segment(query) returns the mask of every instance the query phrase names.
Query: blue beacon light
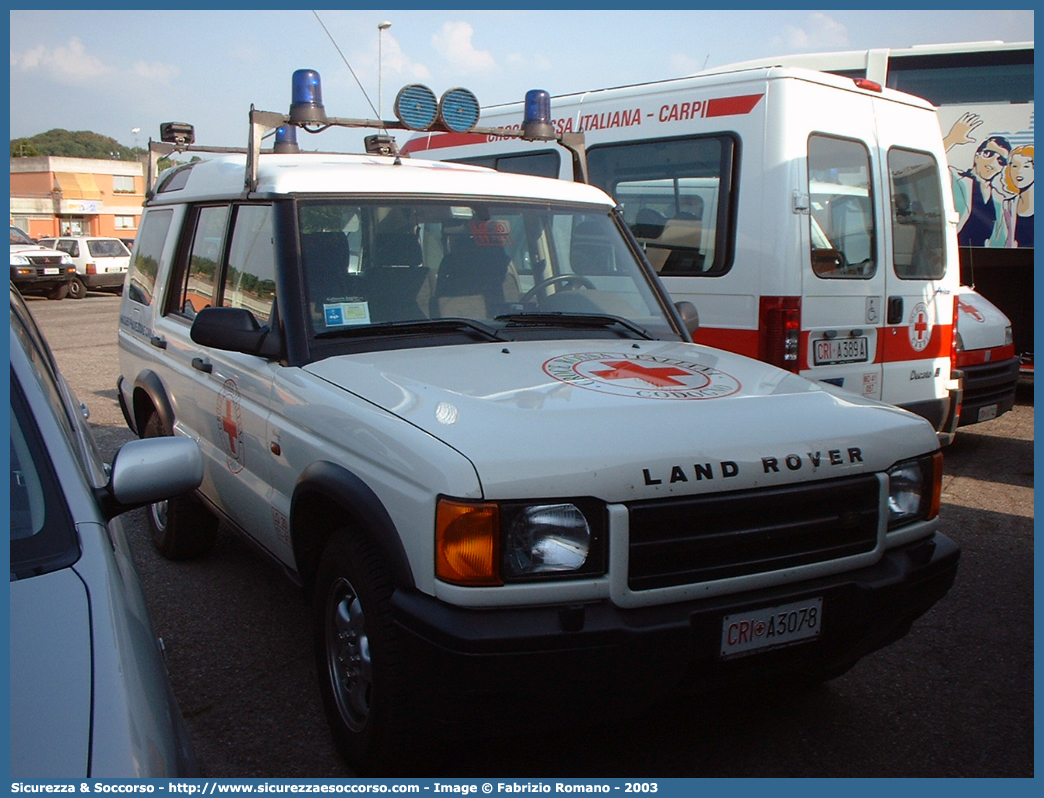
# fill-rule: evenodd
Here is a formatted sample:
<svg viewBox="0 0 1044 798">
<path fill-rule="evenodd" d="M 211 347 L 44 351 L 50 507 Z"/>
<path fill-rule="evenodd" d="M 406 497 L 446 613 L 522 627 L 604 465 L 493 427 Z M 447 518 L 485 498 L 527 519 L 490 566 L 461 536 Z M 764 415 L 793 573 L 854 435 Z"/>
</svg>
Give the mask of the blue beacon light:
<svg viewBox="0 0 1044 798">
<path fill-rule="evenodd" d="M 525 139 L 536 140 L 547 140 L 555 138 L 555 133 L 551 122 L 550 95 L 546 90 L 532 89 L 526 93 L 524 107 L 523 135 Z"/>
<path fill-rule="evenodd" d="M 292 125 L 282 125 L 277 128 L 275 136 L 275 141 L 273 149 L 273 153 L 296 153 L 300 152 L 297 140 L 296 127 Z"/>
<path fill-rule="evenodd" d="M 292 83 L 292 102 L 290 108 L 290 122 L 295 125 L 312 124 L 326 124 L 327 119 L 322 100 L 320 76 L 315 70 L 307 69 L 300 69 L 293 72 Z"/>
</svg>

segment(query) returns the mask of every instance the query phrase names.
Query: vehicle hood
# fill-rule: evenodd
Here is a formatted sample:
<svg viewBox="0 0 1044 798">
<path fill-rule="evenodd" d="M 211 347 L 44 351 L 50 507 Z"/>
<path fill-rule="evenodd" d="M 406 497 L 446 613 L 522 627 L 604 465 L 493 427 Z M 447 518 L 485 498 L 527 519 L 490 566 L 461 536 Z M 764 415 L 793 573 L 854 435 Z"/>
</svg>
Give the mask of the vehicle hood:
<svg viewBox="0 0 1044 798">
<path fill-rule="evenodd" d="M 92 670 L 91 631 L 88 596 L 83 582 L 70 567 L 59 571 L 10 582 L 10 727 L 11 733 L 10 760 L 11 776 L 18 778 L 86 778 L 89 773 L 89 750 L 91 729 Z"/>
<path fill-rule="evenodd" d="M 332 357 L 305 367 L 310 373 L 370 401 L 453 447 L 474 463 L 485 497 L 589 495 L 612 501 L 759 487 L 881 470 L 906 457 L 937 449 L 936 435 L 928 423 L 909 413 L 825 387 L 758 361 L 698 345 L 672 342 L 574 340 L 448 346 Z"/>
<path fill-rule="evenodd" d="M 968 287 L 962 287 L 958 293 L 958 311 L 957 328 L 963 341 L 964 351 L 970 351 L 1002 347 L 1011 342 L 1006 330 L 1011 327 L 1011 322 L 1003 312 L 983 296 Z"/>
</svg>

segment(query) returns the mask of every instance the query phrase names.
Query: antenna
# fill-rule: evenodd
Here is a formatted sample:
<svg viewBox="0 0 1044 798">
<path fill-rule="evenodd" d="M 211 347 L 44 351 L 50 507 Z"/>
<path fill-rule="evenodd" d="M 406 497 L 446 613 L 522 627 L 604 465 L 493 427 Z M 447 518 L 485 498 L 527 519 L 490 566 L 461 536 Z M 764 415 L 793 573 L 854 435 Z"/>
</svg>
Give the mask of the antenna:
<svg viewBox="0 0 1044 798">
<path fill-rule="evenodd" d="M 322 21 L 317 12 L 313 10 L 312 12 L 349 70 L 363 94 L 372 112 L 379 117 L 380 114 L 370 99 L 364 87 L 341 50 L 325 25 Z"/>
</svg>

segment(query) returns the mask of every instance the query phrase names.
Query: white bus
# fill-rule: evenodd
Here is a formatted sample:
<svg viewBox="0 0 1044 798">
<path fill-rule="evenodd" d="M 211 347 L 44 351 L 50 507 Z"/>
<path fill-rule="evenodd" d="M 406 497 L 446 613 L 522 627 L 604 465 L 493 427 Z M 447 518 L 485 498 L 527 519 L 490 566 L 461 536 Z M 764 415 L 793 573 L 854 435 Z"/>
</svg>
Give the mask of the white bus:
<svg viewBox="0 0 1044 798">
<path fill-rule="evenodd" d="M 1033 248 L 1034 42 L 983 41 L 896 48 L 794 55 L 732 64 L 729 69 L 771 65 L 798 66 L 855 78 L 867 78 L 882 85 L 925 98 L 936 106 L 954 185 L 955 200 L 960 217 L 958 233 L 963 281 L 998 306 L 1012 322 L 1015 351 L 1021 356 L 1023 373 L 1033 374 Z"/>
</svg>

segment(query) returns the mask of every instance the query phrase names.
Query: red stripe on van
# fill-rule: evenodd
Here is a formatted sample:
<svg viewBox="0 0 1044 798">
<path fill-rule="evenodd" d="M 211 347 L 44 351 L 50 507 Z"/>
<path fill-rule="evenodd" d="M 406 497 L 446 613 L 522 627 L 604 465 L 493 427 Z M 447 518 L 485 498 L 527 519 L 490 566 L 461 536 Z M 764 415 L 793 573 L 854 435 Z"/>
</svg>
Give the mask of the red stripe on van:
<svg viewBox="0 0 1044 798">
<path fill-rule="evenodd" d="M 489 139 L 486 135 L 471 133 L 435 133 L 428 135 L 419 135 L 406 142 L 399 150 L 403 154 L 474 144 L 486 143 Z"/>
<path fill-rule="evenodd" d="M 764 95 L 759 94 L 710 99 L 707 101 L 705 118 L 737 115 L 742 115 L 750 113 Z"/>
<path fill-rule="evenodd" d="M 911 344 L 910 328 L 906 326 L 886 327 L 883 332 L 884 352 L 884 362 L 889 363 L 917 360 L 925 360 L 939 358 L 949 358 L 952 338 L 952 325 L 941 325 L 937 324 L 933 328 L 928 344 L 922 351 L 915 350 Z"/>
<path fill-rule="evenodd" d="M 694 341 L 699 344 L 736 353 L 754 358 L 758 358 L 759 342 L 758 330 L 745 330 L 703 327 L 701 326 L 694 336 Z"/>
</svg>

